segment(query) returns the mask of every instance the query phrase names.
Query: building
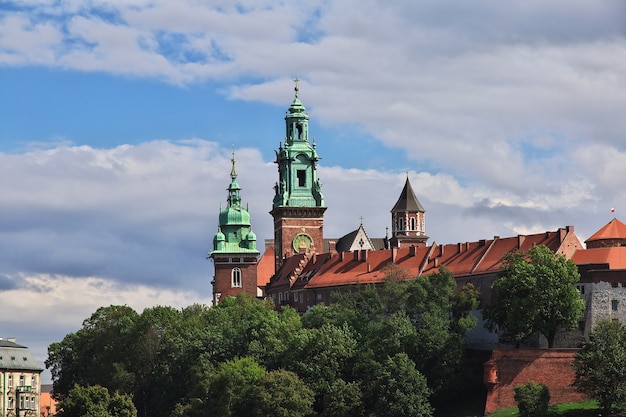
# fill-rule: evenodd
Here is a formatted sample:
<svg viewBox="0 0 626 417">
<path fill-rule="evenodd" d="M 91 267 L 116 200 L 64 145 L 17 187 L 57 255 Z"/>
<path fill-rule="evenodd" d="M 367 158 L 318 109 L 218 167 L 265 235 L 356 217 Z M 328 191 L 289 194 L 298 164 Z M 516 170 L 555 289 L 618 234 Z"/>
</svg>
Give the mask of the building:
<svg viewBox="0 0 626 417">
<path fill-rule="evenodd" d="M 274 239 L 266 241 L 265 250 L 260 258 L 256 246 L 256 237 L 251 230 L 250 215 L 242 206 L 233 153 L 227 208 L 220 208 L 218 231 L 213 239 L 214 249 L 208 256 L 216 263 L 213 284 L 214 304 L 224 297 L 244 292 L 260 297 L 271 297 L 278 308 L 288 305 L 303 313 L 318 303 L 329 303 L 331 292 L 348 290 L 362 284 L 381 284 L 385 278 L 385 268 L 392 264 L 404 269 L 412 276 L 418 277 L 437 272 L 443 267 L 452 272 L 459 286 L 470 284 L 479 289 L 481 306 L 491 301 L 491 288 L 506 254 L 517 251 L 526 251 L 536 245 L 543 245 L 577 263 L 582 279 L 577 286 L 587 304 L 585 319 L 580 324 L 585 334 L 599 318 L 612 317 L 626 323 L 626 239 L 626 225 L 615 218 L 589 238 L 585 248 L 571 226 L 535 234 L 501 237 L 449 244 L 428 243 L 429 238 L 426 234 L 426 212 L 414 191 L 408 176 L 395 204 L 391 200 L 391 236 L 371 239 L 362 224 L 355 230 L 338 239 L 324 237 L 324 214 L 326 210 L 321 184 L 317 174 L 318 155 L 315 141 L 310 140 L 307 112 L 299 97 L 299 89 L 296 81 L 295 96 L 285 116 L 285 138 L 275 151 L 278 174 L 270 213 L 274 223 Z M 498 343 L 497 335 L 488 333 L 483 329 L 481 312 L 477 310 L 478 327 L 467 335 L 468 346 L 490 347 Z M 563 342 L 572 346 L 574 339 Z"/>
<path fill-rule="evenodd" d="M 615 217 L 585 241 L 587 249 L 576 251 L 572 260 L 577 264 L 581 277 L 577 287 L 586 303 L 585 322 L 585 333 L 589 332 L 598 320 L 605 319 L 615 319 L 626 325 L 626 225 Z"/>
<path fill-rule="evenodd" d="M 40 375 L 43 370 L 34 359 L 27 347 L 17 344 L 15 339 L 0 339 L 0 412 L 2 417 L 38 416 L 40 411 Z"/>
<path fill-rule="evenodd" d="M 280 142 L 276 155 L 279 177 L 274 187 L 275 191 L 271 213 L 274 220 L 274 242 L 275 272 L 279 269 L 287 258 L 295 254 L 310 254 L 321 251 L 324 238 L 323 228 L 325 207 L 321 184 L 317 174 L 317 164 L 320 159 L 316 151 L 316 144 L 309 141 L 308 116 L 305 108 L 299 98 L 298 80 L 296 78 L 295 97 L 285 116 L 286 132 L 284 143 Z"/>
<path fill-rule="evenodd" d="M 260 252 L 256 249 L 256 236 L 252 231 L 249 210 L 243 208 L 240 193 L 241 189 L 237 181 L 236 162 L 233 151 L 231 174 L 231 182 L 228 188 L 227 206 L 224 208 L 220 207 L 218 230 L 213 239 L 213 251 L 207 255 L 214 263 L 214 276 L 212 281 L 213 299 L 213 305 L 217 304 L 221 298 L 230 296 L 234 297 L 242 291 L 262 298 L 264 283 L 260 286 L 257 280 L 257 269 Z"/>
</svg>

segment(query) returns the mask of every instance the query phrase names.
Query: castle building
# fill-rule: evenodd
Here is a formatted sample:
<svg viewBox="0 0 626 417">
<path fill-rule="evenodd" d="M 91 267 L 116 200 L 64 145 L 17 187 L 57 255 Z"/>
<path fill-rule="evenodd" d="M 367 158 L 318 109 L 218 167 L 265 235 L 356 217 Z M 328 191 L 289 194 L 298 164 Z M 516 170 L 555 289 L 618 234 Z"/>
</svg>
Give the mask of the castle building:
<svg viewBox="0 0 626 417">
<path fill-rule="evenodd" d="M 241 188 L 237 182 L 236 162 L 233 151 L 231 174 L 231 182 L 228 188 L 227 206 L 220 209 L 218 230 L 213 239 L 213 251 L 207 255 L 214 263 L 214 277 L 212 282 L 213 296 L 213 305 L 217 304 L 222 297 L 235 296 L 242 291 L 257 296 L 263 296 L 262 289 L 258 284 L 257 279 L 258 260 L 260 253 L 256 248 L 256 236 L 252 231 L 249 210 L 243 208 L 240 193 Z"/>
<path fill-rule="evenodd" d="M 587 304 L 586 316 L 580 326 L 585 334 L 599 318 L 610 317 L 626 323 L 626 248 L 626 225 L 615 218 L 588 239 L 585 248 L 570 226 L 540 233 L 449 244 L 428 243 L 424 208 L 417 197 L 408 176 L 395 204 L 391 201 L 391 235 L 384 238 L 370 238 L 361 223 L 357 229 L 338 239 L 324 238 L 324 214 L 326 210 L 322 189 L 317 173 L 319 157 L 314 140 L 310 142 L 307 112 L 299 97 L 299 90 L 296 79 L 295 96 L 285 116 L 286 137 L 276 151 L 278 179 L 275 184 L 271 214 L 274 222 L 274 239 L 267 242 L 262 257 L 256 247 L 256 237 L 251 229 L 250 214 L 242 206 L 233 153 L 227 208 L 220 208 L 218 230 L 213 239 L 214 250 L 208 256 L 214 263 L 213 295 L 215 305 L 222 298 L 244 292 L 259 297 L 270 297 L 278 308 L 288 305 L 303 313 L 316 304 L 329 303 L 331 292 L 348 291 L 361 284 L 383 284 L 386 269 L 391 263 L 405 270 L 415 278 L 438 272 L 444 267 L 451 272 L 459 286 L 471 284 L 479 290 L 481 307 L 491 301 L 491 286 L 496 279 L 506 254 L 518 251 L 527 251 L 535 245 L 544 245 L 577 264 L 582 277 L 577 286 Z M 465 337 L 468 346 L 483 347 L 498 345 L 497 334 L 487 334 L 482 325 L 480 311 L 476 311 L 479 325 Z"/>
<path fill-rule="evenodd" d="M 32 356 L 27 347 L 17 344 L 15 339 L 11 338 L 5 339 L 0 339 L 0 410 L 1 416 L 38 416 L 40 411 L 40 375 L 42 370 Z"/>
</svg>

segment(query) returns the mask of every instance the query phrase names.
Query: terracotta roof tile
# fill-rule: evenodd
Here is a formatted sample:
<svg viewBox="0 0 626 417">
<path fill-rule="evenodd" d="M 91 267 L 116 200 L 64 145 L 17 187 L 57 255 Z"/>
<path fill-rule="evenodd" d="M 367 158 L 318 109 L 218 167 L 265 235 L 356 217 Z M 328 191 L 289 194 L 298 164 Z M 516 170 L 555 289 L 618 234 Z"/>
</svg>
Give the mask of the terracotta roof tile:
<svg viewBox="0 0 626 417">
<path fill-rule="evenodd" d="M 610 269 L 626 269 L 626 247 L 604 247 L 602 248 L 583 249 L 576 251 L 572 259 L 577 265 L 592 264 L 597 264 L 608 263 Z"/>
<path fill-rule="evenodd" d="M 626 224 L 615 218 L 610 221 L 610 222 L 600 229 L 584 242 L 592 242 L 597 240 L 616 239 L 626 239 Z"/>
<path fill-rule="evenodd" d="M 257 268 L 257 286 L 261 287 L 265 287 L 274 273 L 274 262 L 275 252 L 273 246 L 267 246 L 262 256 L 258 263 Z"/>
</svg>

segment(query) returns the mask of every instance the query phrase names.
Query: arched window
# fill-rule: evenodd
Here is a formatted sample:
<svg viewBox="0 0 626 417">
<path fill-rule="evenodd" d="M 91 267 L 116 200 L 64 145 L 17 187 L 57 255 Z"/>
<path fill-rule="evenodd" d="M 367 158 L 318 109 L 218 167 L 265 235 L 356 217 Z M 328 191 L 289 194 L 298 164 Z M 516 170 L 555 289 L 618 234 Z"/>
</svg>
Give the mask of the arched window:
<svg viewBox="0 0 626 417">
<path fill-rule="evenodd" d="M 234 287 L 242 287 L 241 274 L 241 270 L 238 268 L 233 268 L 231 272 L 231 286 Z"/>
<path fill-rule="evenodd" d="M 416 221 L 415 217 L 411 217 L 410 220 L 410 230 L 416 230 Z"/>
</svg>

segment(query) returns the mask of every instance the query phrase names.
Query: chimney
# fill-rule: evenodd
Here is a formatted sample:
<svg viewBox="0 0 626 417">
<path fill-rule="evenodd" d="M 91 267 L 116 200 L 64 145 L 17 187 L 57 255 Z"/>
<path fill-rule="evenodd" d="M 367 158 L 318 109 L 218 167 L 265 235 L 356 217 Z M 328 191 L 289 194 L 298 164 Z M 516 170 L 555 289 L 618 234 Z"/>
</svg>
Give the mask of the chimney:
<svg viewBox="0 0 626 417">
<path fill-rule="evenodd" d="M 440 250 L 440 252 L 439 256 L 443 257 L 444 253 L 444 245 L 440 245 L 442 246 L 439 246 Z"/>
<path fill-rule="evenodd" d="M 396 247 L 392 247 L 391 249 L 392 259 L 392 263 L 395 263 L 397 258 L 397 249 Z"/>
<path fill-rule="evenodd" d="M 367 273 L 370 273 L 371 271 L 371 266 L 369 262 L 367 264 Z"/>
<path fill-rule="evenodd" d="M 8 340 L 8 341 L 12 343 L 16 343 L 16 338 L 14 337 L 10 337 L 6 339 Z"/>
<path fill-rule="evenodd" d="M 363 249 L 359 252 L 361 252 L 360 260 L 363 261 L 367 261 L 368 255 L 368 250 L 364 249 Z"/>
<path fill-rule="evenodd" d="M 339 261 L 342 262 L 343 262 L 344 258 L 344 252 L 339 252 Z"/>
<path fill-rule="evenodd" d="M 479 239 L 479 246 L 485 246 L 486 242 L 486 240 L 485 239 L 481 239 L 480 241 Z"/>
<path fill-rule="evenodd" d="M 520 249 L 526 238 L 526 236 L 522 235 L 518 235 L 518 249 Z"/>
</svg>

